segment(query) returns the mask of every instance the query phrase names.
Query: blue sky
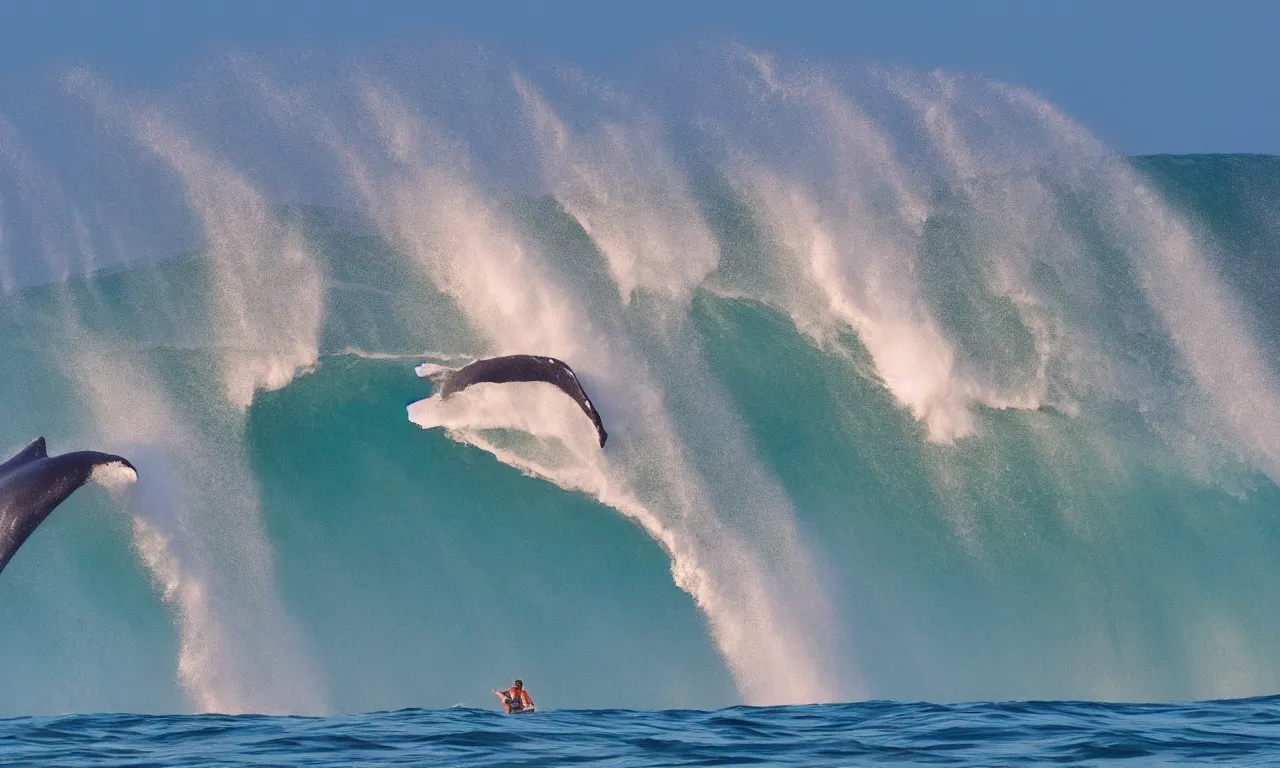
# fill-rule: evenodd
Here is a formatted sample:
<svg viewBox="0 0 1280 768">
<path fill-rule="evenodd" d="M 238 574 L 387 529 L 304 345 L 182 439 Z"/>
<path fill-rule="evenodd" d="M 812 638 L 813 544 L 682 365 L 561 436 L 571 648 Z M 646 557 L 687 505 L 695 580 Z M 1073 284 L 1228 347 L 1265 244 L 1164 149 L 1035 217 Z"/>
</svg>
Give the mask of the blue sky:
<svg viewBox="0 0 1280 768">
<path fill-rule="evenodd" d="M 128 85 L 159 85 L 173 79 L 189 64 L 217 52 L 317 49 L 343 52 L 441 34 L 467 36 L 514 53 L 563 59 L 600 74 L 621 70 L 648 52 L 711 37 L 829 60 L 850 60 L 974 72 L 1033 88 L 1055 102 L 1116 149 L 1126 153 L 1247 152 L 1280 153 L 1280 2 L 1269 0 L 1161 1 L 1033 0 L 786 2 L 520 0 L 485 2 L 295 0 L 291 2 L 180 0 L 0 0 L 0 83 L 72 64 L 92 65 Z"/>
</svg>

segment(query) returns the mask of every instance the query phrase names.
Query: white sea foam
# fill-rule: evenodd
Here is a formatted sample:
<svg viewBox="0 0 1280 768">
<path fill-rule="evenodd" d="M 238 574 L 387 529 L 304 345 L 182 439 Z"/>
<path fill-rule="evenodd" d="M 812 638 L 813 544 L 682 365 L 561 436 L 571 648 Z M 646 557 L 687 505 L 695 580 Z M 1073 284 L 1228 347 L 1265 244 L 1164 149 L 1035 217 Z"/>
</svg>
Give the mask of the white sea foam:
<svg viewBox="0 0 1280 768">
<path fill-rule="evenodd" d="M 1210 406 L 1209 419 L 1223 425 L 1235 439 L 1229 443 L 1258 463 L 1272 479 L 1280 482 L 1280 443 L 1274 437 L 1280 433 L 1280 379 L 1268 363 L 1244 310 L 1185 223 L 1126 164 L 1115 162 L 1103 166 L 1098 191 L 1105 201 L 1102 210 L 1109 219 L 1109 233 L 1124 245 L 1151 305 L 1157 311 L 1187 367 Z M 1059 145 L 1083 158 L 1096 157 L 1106 152 L 1090 134 L 1041 97 L 1024 89 L 1000 86 L 1009 99 L 1035 117 Z"/>
<path fill-rule="evenodd" d="M 800 329 L 822 344 L 835 326 L 856 329 L 888 390 L 927 426 L 931 440 L 949 442 L 973 432 L 973 419 L 968 407 L 974 390 L 957 372 L 956 352 L 939 328 L 914 278 L 928 204 L 896 157 L 884 131 L 817 73 L 790 76 L 780 73 L 770 57 L 748 55 L 772 100 L 768 106 L 816 124 L 812 143 L 824 162 L 789 171 L 777 168 L 744 138 L 729 160 L 729 178 L 763 227 L 770 243 L 767 252 L 782 261 L 772 270 L 776 277 L 752 293 L 787 310 Z"/>
<path fill-rule="evenodd" d="M 743 445 L 731 407 L 708 405 L 725 399 L 691 364 L 687 373 L 700 386 L 704 410 L 722 417 L 713 433 L 738 466 L 737 484 L 759 491 L 754 501 L 722 512 L 663 401 L 671 395 L 648 371 L 649 364 L 619 318 L 587 316 L 569 280 L 518 234 L 499 206 L 474 185 L 456 148 L 434 134 L 391 93 L 371 89 L 364 100 L 386 155 L 369 157 L 334 136 L 330 140 L 373 219 L 457 303 L 490 344 L 492 353 L 536 352 L 569 360 L 594 398 L 606 424 L 617 432 L 608 452 L 602 454 L 589 423 L 569 398 L 538 385 L 472 388 L 445 401 L 433 398 L 413 404 L 408 411 L 418 424 L 446 427 L 450 435 L 494 453 L 504 462 L 569 489 L 590 493 L 639 523 L 671 556 L 674 582 L 693 596 L 708 618 L 714 638 L 747 702 L 768 703 L 833 700 L 838 683 L 819 649 L 832 621 L 792 529 L 787 501 Z M 626 242 L 627 257 L 612 261 L 623 299 L 641 285 L 680 301 L 713 261 L 714 249 L 693 260 L 695 272 L 648 271 L 634 259 L 678 265 L 678 245 Z M 592 224 L 593 234 L 609 231 L 599 247 L 616 252 L 629 230 Z M 516 445 L 486 433 L 496 428 L 517 429 L 538 439 L 535 445 Z M 582 199 L 584 221 L 596 216 L 601 198 Z M 696 246 L 706 228 L 691 227 Z M 725 522 L 721 515 L 737 517 L 737 528 Z M 549 164 L 562 163 L 552 146 Z M 608 175 L 601 167 L 583 173 Z M 565 199 L 580 192 L 573 184 Z"/>
<path fill-rule="evenodd" d="M 120 490 L 137 482 L 137 473 L 133 468 L 121 461 L 113 461 L 93 466 L 89 481 L 101 484 L 111 490 Z"/>
<path fill-rule="evenodd" d="M 156 112 L 147 112 L 139 122 L 138 132 L 144 142 L 174 167 L 185 183 L 189 201 L 201 218 L 217 285 L 215 295 L 219 303 L 215 319 L 221 338 L 224 381 L 228 399 L 241 409 L 248 408 L 256 389 L 276 390 L 288 384 L 297 373 L 315 365 L 323 306 L 322 277 L 298 233 L 272 215 L 264 199 L 242 176 L 224 167 L 179 134 Z"/>
<path fill-rule="evenodd" d="M 623 303 L 629 302 L 638 288 L 685 301 L 718 263 L 718 249 L 687 188 L 687 183 L 667 151 L 659 128 L 651 118 L 640 118 L 632 124 L 604 123 L 590 136 L 574 135 L 530 82 L 516 75 L 515 84 L 530 118 L 547 182 L 561 205 L 579 224 L 605 256 Z"/>
<path fill-rule="evenodd" d="M 67 87 L 95 107 L 99 113 L 133 135 L 139 143 L 165 162 L 180 179 L 190 207 L 202 225 L 206 260 L 212 268 L 214 305 L 211 319 L 216 332 L 226 398 L 238 409 L 247 409 L 257 389 L 276 390 L 316 364 L 324 297 L 323 277 L 295 226 L 273 213 L 265 198 L 244 176 L 201 147 L 159 108 L 130 104 L 112 98 L 108 89 L 86 72 L 75 72 L 66 79 Z"/>
<path fill-rule="evenodd" d="M 202 712 L 316 712 L 325 710 L 323 687 L 311 666 L 308 655 L 273 587 L 272 553 L 261 524 L 255 491 L 235 446 L 193 428 L 160 386 L 148 364 L 126 351 L 74 330 L 74 377 L 89 403 L 100 439 L 123 446 L 137 473 L 117 461 L 100 466 L 105 479 L 137 478 L 127 494 L 134 519 L 134 544 L 162 596 L 176 611 L 179 648 L 176 676 L 193 709 Z"/>
<path fill-rule="evenodd" d="M 456 368 L 434 363 L 424 362 L 415 367 L 415 371 L 416 375 L 422 378 L 429 378 L 433 376 L 445 374 L 457 370 Z"/>
<path fill-rule="evenodd" d="M 922 424 L 942 514 L 978 568 L 1006 567 L 988 540 L 995 527 L 1034 531 L 1025 521 L 992 518 L 1003 465 L 977 481 L 970 450 L 990 408 L 1053 409 L 1075 417 L 1091 396 L 1136 407 L 1170 443 L 1184 441 L 1191 473 L 1213 443 L 1280 478 L 1280 384 L 1245 313 L 1189 226 L 1130 168 L 1040 98 L 1019 89 L 941 74 L 879 73 L 856 89 L 812 68 L 788 68 L 761 54 L 738 54 L 729 73 L 701 73 L 740 110 L 723 119 L 702 101 L 693 127 L 714 138 L 707 169 L 747 211 L 732 234 L 758 236 L 759 258 L 735 273 L 703 218 L 662 113 L 609 102 L 609 119 L 588 120 L 545 95 L 532 79 L 516 76 L 505 119 L 525 131 L 533 173 L 577 226 L 555 234 L 602 263 L 568 265 L 512 201 L 500 196 L 461 140 L 432 127 L 398 91 L 362 80 L 352 120 L 291 102 L 289 121 L 319 135 L 375 228 L 456 304 L 476 335 L 418 367 L 419 376 L 442 373 L 478 355 L 532 352 L 566 358 L 581 375 L 613 437 L 605 452 L 576 404 L 552 388 L 535 384 L 473 387 L 446 400 L 428 398 L 407 407 L 411 421 L 487 451 L 520 471 L 595 497 L 632 520 L 669 553 L 673 581 L 696 601 L 744 699 L 752 703 L 828 700 L 866 694 L 846 648 L 825 640 L 858 617 L 835 617 L 797 532 L 790 499 L 761 462 L 731 398 L 705 358 L 689 306 L 701 288 L 779 307 L 818 345 L 835 351 L 852 330 L 871 358 L 865 374 Z M 306 711 L 323 708 L 324 694 L 272 588 L 272 560 L 236 415 L 222 433 L 206 435 L 208 417 L 168 398 L 159 377 L 129 347 L 84 333 L 72 301 L 57 308 L 80 350 L 67 365 L 104 440 L 142 451 L 142 476 L 132 489 L 135 545 L 179 624 L 179 681 L 196 710 Z M 200 228 L 213 276 L 213 339 L 176 345 L 183 349 L 217 348 L 223 400 L 243 412 L 258 390 L 279 388 L 316 363 L 324 317 L 323 279 L 297 228 L 274 217 L 265 193 L 166 109 L 114 105 L 94 93 L 100 114 L 129 133 L 177 179 Z M 1199 691 L 1231 694 L 1270 674 L 1249 622 L 1207 602 L 1177 614 L 1205 619 L 1182 633 Z M 1094 479 L 1124 484 L 1123 447 L 1114 435 L 1090 436 L 1092 455 L 1074 464 L 1060 426 L 1025 414 L 1029 440 L 1064 497 L 1057 508 L 1072 535 L 1092 542 L 1114 533 L 1091 514 L 1073 466 L 1086 467 Z M 60 211 L 31 228 L 50 247 L 49 269 L 63 277 L 95 259 L 80 216 L 54 185 L 31 182 L 38 168 L 9 147 L 3 159 L 31 200 L 0 199 L 0 248 L 9 248 L 14 216 L 42 206 Z M 1110 696 L 1132 691 L 1116 649 L 1101 630 L 1074 649 L 1090 661 L 1088 684 Z M 1152 346 L 1174 349 L 1186 382 L 1160 381 Z M 951 251 L 929 252 L 949 216 L 960 212 L 963 242 Z M 1137 289 L 1123 296 L 1110 292 L 1128 260 Z M 607 302 L 589 290 L 587 273 L 607 275 Z M 14 286 L 13 263 L 0 262 L 0 285 Z M 1102 233 L 1073 231 L 1084 220 Z M 889 95 L 888 111 L 870 102 Z"/>
</svg>

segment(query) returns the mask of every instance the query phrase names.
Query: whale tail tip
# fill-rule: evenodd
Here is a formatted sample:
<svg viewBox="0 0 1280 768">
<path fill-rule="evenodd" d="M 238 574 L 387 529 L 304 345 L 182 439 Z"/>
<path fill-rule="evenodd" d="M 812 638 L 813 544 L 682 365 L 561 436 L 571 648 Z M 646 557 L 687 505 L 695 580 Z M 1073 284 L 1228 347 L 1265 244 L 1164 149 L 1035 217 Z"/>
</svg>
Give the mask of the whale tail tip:
<svg viewBox="0 0 1280 768">
<path fill-rule="evenodd" d="M 90 474 L 89 481 L 97 483 L 112 490 L 117 490 L 137 482 L 138 476 L 136 468 L 127 460 L 121 457 L 111 457 L 110 460 L 95 464 Z"/>
<path fill-rule="evenodd" d="M 429 379 L 437 390 L 441 390 L 445 385 L 450 377 L 457 369 L 451 368 L 440 364 L 428 362 L 424 362 L 415 368 L 415 373 L 421 378 Z"/>
</svg>

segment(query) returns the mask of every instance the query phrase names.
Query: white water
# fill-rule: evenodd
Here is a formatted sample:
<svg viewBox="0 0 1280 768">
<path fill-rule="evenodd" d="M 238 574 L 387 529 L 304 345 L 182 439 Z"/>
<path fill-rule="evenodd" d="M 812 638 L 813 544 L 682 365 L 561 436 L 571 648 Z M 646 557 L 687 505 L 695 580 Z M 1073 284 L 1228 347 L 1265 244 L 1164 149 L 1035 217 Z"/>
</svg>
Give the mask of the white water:
<svg viewBox="0 0 1280 768">
<path fill-rule="evenodd" d="M 497 123 L 527 141 L 532 177 L 595 245 L 590 259 L 570 261 L 521 222 L 522 197 L 494 177 L 473 137 L 448 131 L 431 98 L 363 72 L 356 76 L 297 93 L 263 73 L 238 87 L 270 94 L 263 112 L 296 130 L 308 164 L 298 179 L 333 177 L 343 192 L 325 191 L 359 210 L 459 311 L 475 335 L 447 354 L 547 353 L 570 361 L 599 406 L 612 440 L 604 453 L 574 404 L 536 387 L 475 388 L 444 403 L 434 398 L 410 405 L 409 417 L 561 487 L 591 494 L 635 522 L 670 555 L 673 580 L 696 601 L 744 699 L 753 704 L 870 696 L 851 641 L 860 619 L 831 608 L 832 580 L 821 578 L 797 528 L 794 504 L 757 455 L 741 416 L 708 364 L 689 311 L 698 290 L 711 290 L 780 307 L 815 344 L 857 360 L 842 335 L 852 331 L 872 362 L 869 372 L 919 424 L 942 497 L 962 498 L 971 480 L 963 471 L 964 450 L 981 439 L 982 410 L 1049 408 L 1072 419 L 1088 397 L 1133 403 L 1156 428 L 1229 452 L 1277 477 L 1280 387 L 1247 319 L 1189 229 L 1117 158 L 1043 101 L 1016 89 L 966 78 L 880 71 L 852 84 L 818 68 L 785 66 L 765 56 L 737 50 L 692 86 L 715 91 L 685 124 L 678 108 L 588 87 L 602 107 L 572 115 L 549 96 L 548 76 L 504 75 Z M 166 315 L 206 314 L 212 331 L 196 345 L 218 350 L 220 424 L 210 427 L 123 343 L 95 336 L 68 305 L 66 335 L 77 352 L 66 373 L 84 393 L 90 434 L 146 454 L 137 499 L 136 545 L 164 600 L 174 606 L 181 643 L 177 674 L 195 710 L 309 711 L 324 708 L 324 687 L 273 588 L 273 559 L 243 447 L 243 413 L 258 391 L 278 389 L 315 364 L 323 342 L 325 278 L 293 223 L 275 213 L 252 157 L 275 151 L 267 143 L 226 160 L 217 133 L 192 131 L 161 102 L 127 101 L 79 75 L 71 87 L 176 181 L 198 227 L 212 280 L 209 307 L 164 306 Z M 20 147 L 15 128 L 3 124 L 4 167 L 27 200 L 0 200 L 0 249 L 12 240 L 15 219 L 40 209 L 31 226 L 50 274 L 62 279 L 101 262 L 83 215 Z M 678 128 L 700 135 L 708 172 L 732 191 L 758 229 L 760 256 L 747 270 L 727 267 L 690 177 Z M 1224 692 L 1267 669 L 1230 615 L 1208 604 L 1187 609 L 1205 621 L 1187 640 L 1230 660 Z M 987 540 L 1019 526 L 956 500 L 946 511 L 968 554 L 994 569 Z M 1141 296 L 1115 291 L 1088 234 L 1071 228 L 1086 208 L 1134 268 Z M 930 253 L 930 228 L 956 209 L 967 213 L 965 256 Z M 963 329 L 955 317 L 990 319 L 1008 308 L 1026 349 L 1000 345 L 992 328 Z M 1160 344 L 1167 341 L 1192 384 L 1161 381 Z M 1099 662 L 1100 695 L 1123 695 L 1122 664 Z M 1064 461 L 1051 429 L 1031 441 L 1049 467 Z M 1063 509 L 1079 536 L 1100 536 L 1086 509 Z M 1104 468 L 1121 475 L 1120 449 L 1098 437 Z M 23 280 L 14 261 L 4 258 L 0 277 L 7 290 Z M 959 313 L 938 296 L 965 299 Z M 455 77 L 423 70 L 412 78 Z"/>
<path fill-rule="evenodd" d="M 137 553 L 151 573 L 162 599 L 173 606 L 179 645 L 176 677 L 194 711 L 290 713 L 324 711 L 325 695 L 305 649 L 275 591 L 271 547 L 263 530 L 252 475 L 241 453 L 239 413 L 220 426 L 208 423 L 200 402 L 175 403 L 152 365 L 126 343 L 95 335 L 66 291 L 58 292 L 55 305 L 39 308 L 57 319 L 54 343 L 64 353 L 58 362 L 83 399 L 84 425 L 85 440 L 129 455 L 140 470 L 140 480 L 129 495 Z M 322 306 L 319 273 L 301 247 L 300 239 L 269 213 L 265 200 L 240 176 L 195 147 L 151 107 L 139 111 L 82 72 L 68 78 L 69 90 L 86 100 L 113 129 L 125 132 L 164 159 L 181 179 L 190 205 L 202 223 L 212 268 L 214 302 L 210 307 L 178 305 L 135 308 L 194 330 L 212 326 L 213 337 L 199 342 L 220 350 L 224 402 L 241 414 L 257 390 L 278 388 L 315 361 Z M 65 280 L 74 269 L 89 270 L 98 262 L 79 207 L 25 155 L 12 135 L 9 153 L 23 177 L 18 190 L 41 189 L 43 203 L 27 211 L 35 230 L 80 232 L 75 238 L 38 238 L 38 254 L 50 272 Z"/>
<path fill-rule="evenodd" d="M 754 541 L 726 525 L 706 483 L 686 456 L 688 449 L 662 403 L 669 394 L 645 371 L 648 364 L 618 315 L 601 321 L 583 313 L 581 300 L 532 245 L 524 242 L 495 204 L 466 177 L 465 163 L 391 95 L 370 90 L 364 101 L 385 145 L 386 157 L 366 159 L 352 150 L 339 150 L 354 185 L 363 192 L 370 217 L 454 299 L 491 346 L 477 352 L 546 354 L 571 360 L 588 390 L 604 392 L 597 404 L 607 424 L 618 424 L 624 435 L 602 456 L 593 438 L 582 444 L 542 412 L 527 416 L 491 399 L 475 401 L 473 411 L 456 411 L 474 400 L 471 396 L 445 408 L 417 405 L 411 412 L 420 425 L 450 425 L 450 434 L 494 452 L 503 461 L 569 489 L 586 491 L 635 520 L 670 553 L 675 582 L 691 594 L 707 616 L 714 636 L 745 699 L 755 704 L 830 700 L 836 695 L 831 663 L 819 657 L 822 634 L 832 623 L 788 520 L 785 497 L 758 468 L 734 431 L 735 419 L 727 413 L 719 435 L 742 471 L 739 481 L 757 489 L 756 507 L 732 510 L 743 518 L 758 517 L 754 532 L 771 525 L 772 540 Z M 558 437 L 569 453 L 546 461 L 544 449 L 526 453 L 492 442 L 475 432 L 505 420 L 542 437 Z M 769 582 L 765 558 L 782 559 L 789 583 Z M 701 392 L 707 412 L 713 412 L 716 393 L 709 384 Z M 633 291 L 619 287 L 618 296 L 627 300 Z M 705 382 L 694 369 L 692 380 Z M 567 424 L 579 425 L 580 413 Z"/>
<path fill-rule="evenodd" d="M 82 339 L 81 354 L 75 361 L 75 377 L 90 406 L 98 442 L 120 446 L 139 470 L 139 480 L 129 496 L 136 549 L 164 600 L 174 608 L 180 642 L 176 676 L 195 712 L 317 713 L 326 709 L 323 685 L 317 678 L 303 643 L 274 589 L 272 553 L 258 515 L 258 503 L 250 474 L 232 433 L 230 444 L 216 435 L 198 433 L 157 384 L 146 363 L 121 349 Z"/>
</svg>

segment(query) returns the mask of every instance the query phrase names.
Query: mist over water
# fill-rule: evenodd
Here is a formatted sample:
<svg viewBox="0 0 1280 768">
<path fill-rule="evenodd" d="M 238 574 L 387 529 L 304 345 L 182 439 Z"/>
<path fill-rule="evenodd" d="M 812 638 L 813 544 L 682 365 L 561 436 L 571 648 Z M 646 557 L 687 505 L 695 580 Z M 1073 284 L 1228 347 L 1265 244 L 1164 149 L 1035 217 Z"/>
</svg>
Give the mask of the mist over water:
<svg viewBox="0 0 1280 768">
<path fill-rule="evenodd" d="M 1144 699 L 1236 697 L 1277 689 L 1277 390 L 1272 307 L 1249 286 L 1271 277 L 1280 168 L 1268 158 L 1118 158 L 1037 94 L 972 77 L 797 62 L 733 47 L 667 58 L 631 81 L 607 83 L 569 67 L 535 67 L 463 45 L 353 57 L 216 61 L 167 94 L 141 93 L 88 72 L 70 72 L 29 101 L 0 91 L 0 252 L 1 444 L 15 448 L 44 433 L 55 451 L 92 447 L 132 457 L 140 482 L 126 494 L 81 490 L 32 537 L 1 578 L 4 712 L 135 710 L 318 712 L 488 704 L 487 689 L 519 675 L 545 706 L 654 708 L 896 699 Z M 573 402 L 539 385 L 476 386 L 442 402 L 414 367 L 510 353 L 552 354 L 573 365 L 610 431 L 606 450 Z"/>
</svg>

